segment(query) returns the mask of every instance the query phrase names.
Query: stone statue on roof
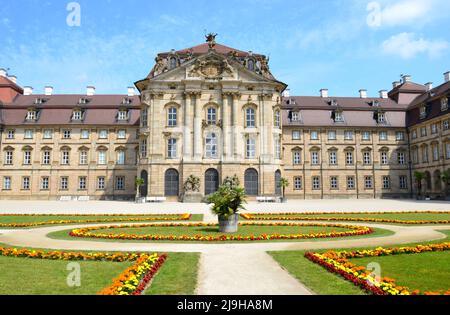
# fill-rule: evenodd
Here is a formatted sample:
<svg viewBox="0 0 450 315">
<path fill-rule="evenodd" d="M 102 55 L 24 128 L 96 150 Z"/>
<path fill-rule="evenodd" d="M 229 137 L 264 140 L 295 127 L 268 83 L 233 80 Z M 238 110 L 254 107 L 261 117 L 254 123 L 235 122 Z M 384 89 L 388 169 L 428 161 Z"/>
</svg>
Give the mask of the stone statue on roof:
<svg viewBox="0 0 450 315">
<path fill-rule="evenodd" d="M 215 40 L 217 35 L 219 35 L 216 33 L 210 33 L 204 37 L 206 37 L 206 42 L 207 42 L 210 49 L 212 49 L 214 48 L 216 44 L 216 40 Z"/>
</svg>

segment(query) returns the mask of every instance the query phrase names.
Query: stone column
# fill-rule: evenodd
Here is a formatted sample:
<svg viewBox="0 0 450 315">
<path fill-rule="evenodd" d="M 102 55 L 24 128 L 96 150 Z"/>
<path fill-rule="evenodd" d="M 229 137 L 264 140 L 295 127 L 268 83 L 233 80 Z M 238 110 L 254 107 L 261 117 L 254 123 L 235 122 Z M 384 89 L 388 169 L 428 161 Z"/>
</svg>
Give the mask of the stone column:
<svg viewBox="0 0 450 315">
<path fill-rule="evenodd" d="M 229 101 L 229 97 L 228 93 L 223 95 L 222 113 L 223 135 L 223 154 L 224 160 L 229 160 L 231 156 L 230 139 L 230 122 Z"/>
<path fill-rule="evenodd" d="M 193 100 L 195 109 L 194 124 L 194 160 L 199 161 L 201 161 L 202 157 L 202 138 L 203 140 L 202 133 L 202 113 L 200 101 L 200 93 L 196 93 L 194 96 Z"/>
<path fill-rule="evenodd" d="M 192 156 L 192 149 L 191 118 L 192 96 L 189 94 L 185 94 L 184 115 L 183 138 L 183 158 L 186 162 L 186 160 L 190 160 Z"/>
</svg>

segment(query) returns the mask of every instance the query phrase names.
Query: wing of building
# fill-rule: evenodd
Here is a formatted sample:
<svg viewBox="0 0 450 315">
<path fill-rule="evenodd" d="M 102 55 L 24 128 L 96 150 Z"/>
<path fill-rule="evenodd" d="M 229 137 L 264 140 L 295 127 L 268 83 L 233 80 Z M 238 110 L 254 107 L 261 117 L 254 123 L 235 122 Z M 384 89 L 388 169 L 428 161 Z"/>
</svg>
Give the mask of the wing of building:
<svg viewBox="0 0 450 315">
<path fill-rule="evenodd" d="M 440 178 L 450 169 L 450 142 L 448 98 L 450 93 L 449 72 L 445 74 L 444 83 L 434 88 L 429 84 L 423 85 L 412 82 L 410 76 L 404 76 L 401 82 L 395 82 L 391 91 L 381 91 L 378 97 L 368 97 L 366 90 L 359 90 L 359 97 L 332 97 L 325 88 L 316 96 L 290 96 L 286 84 L 275 79 L 270 70 L 268 57 L 260 54 L 238 50 L 216 43 L 212 33 L 206 43 L 190 48 L 158 54 L 149 75 L 135 84 L 141 95 L 136 96 L 132 87 L 124 95 L 95 95 L 95 87 L 88 87 L 85 94 L 56 95 L 51 87 L 46 87 L 43 94 L 33 94 L 33 88 L 19 86 L 16 79 L 0 68 L 0 199 L 133 199 L 136 194 L 136 177 L 144 180 L 139 189 L 140 196 L 168 200 L 196 200 L 215 191 L 225 178 L 236 176 L 251 198 L 280 196 L 283 189 L 288 198 L 408 198 L 419 190 L 413 174 L 418 171 L 424 174 L 421 192 L 432 197 L 446 197 L 449 185 Z M 200 179 L 200 191 L 188 191 L 186 182 L 192 175 Z M 288 179 L 289 186 L 282 189 L 279 184 L 281 177 Z"/>
</svg>

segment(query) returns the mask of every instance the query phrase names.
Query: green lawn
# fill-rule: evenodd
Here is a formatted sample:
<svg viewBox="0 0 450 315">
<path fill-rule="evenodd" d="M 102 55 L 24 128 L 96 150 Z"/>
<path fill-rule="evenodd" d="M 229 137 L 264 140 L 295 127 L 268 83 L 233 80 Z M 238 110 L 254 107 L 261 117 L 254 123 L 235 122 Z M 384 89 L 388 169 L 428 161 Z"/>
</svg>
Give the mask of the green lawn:
<svg viewBox="0 0 450 315">
<path fill-rule="evenodd" d="M 127 219 L 138 219 L 143 218 L 142 222 L 146 222 L 145 218 L 149 218 L 176 219 L 180 217 L 176 215 L 167 215 L 149 214 L 147 215 L 128 215 L 122 216 L 94 215 L 81 216 L 61 215 L 54 216 L 48 215 L 40 215 L 32 216 L 22 215 L 0 216 L 0 224 L 23 223 L 34 223 L 36 222 L 43 223 L 51 221 L 67 220 L 76 221 L 85 224 L 83 221 L 90 220 L 95 220 L 98 222 L 91 222 L 94 223 L 98 223 L 103 220 L 107 220 L 112 223 L 117 222 L 122 222 Z M 190 221 L 203 221 L 203 215 L 201 214 L 193 214 Z M 43 224 L 42 226 L 47 226 L 52 224 Z M 12 229 L 9 227 L 3 227 L 7 229 Z"/>
<path fill-rule="evenodd" d="M 450 220 L 450 213 L 414 213 L 416 212 L 394 213 L 390 214 L 384 213 L 364 214 L 344 213 L 337 212 L 332 214 L 327 214 L 299 213 L 286 215 L 274 214 L 260 214 L 256 215 L 250 214 L 252 216 L 252 220 L 257 220 L 262 217 L 286 217 L 295 219 L 300 217 L 309 219 L 320 218 L 361 218 L 382 219 L 386 219 L 409 220 L 413 221 L 420 220 Z M 397 222 L 392 224 L 398 224 Z"/>
<path fill-rule="evenodd" d="M 167 235 L 171 234 L 178 235 L 195 235 L 200 234 L 205 235 L 218 236 L 223 235 L 218 232 L 218 227 L 156 227 L 134 228 L 122 228 L 98 230 L 91 232 L 101 234 L 110 233 L 119 234 L 123 233 L 136 234 L 160 234 Z M 279 233 L 280 234 L 297 233 L 312 233 L 336 231 L 337 232 L 348 231 L 350 230 L 345 228 L 325 227 L 321 227 L 269 226 L 240 226 L 237 234 L 242 235 L 255 235 Z M 376 228 L 372 234 L 351 236 L 335 238 L 301 239 L 294 239 L 259 241 L 260 242 L 288 242 L 311 241 L 336 240 L 340 239 L 376 237 L 392 235 L 392 231 Z M 103 241 L 112 242 L 149 242 L 149 240 L 127 240 L 115 239 L 79 238 L 71 237 L 69 234 L 71 230 L 65 230 L 49 233 L 47 236 L 54 239 L 77 240 Z M 181 243 L 182 241 L 150 241 L 153 242 L 177 242 Z M 228 243 L 223 240 L 218 242 L 207 242 L 210 243 Z M 192 243 L 197 241 L 183 241 Z M 238 241 L 245 244 L 246 241 Z M 235 241 L 227 241 L 230 242 L 237 242 Z M 256 241 L 247 241 L 254 242 Z"/>
<path fill-rule="evenodd" d="M 421 281 L 424 276 L 432 278 L 424 281 L 424 285 L 411 285 L 411 289 L 426 289 L 428 285 L 433 285 L 429 288 L 437 287 L 441 281 L 444 287 L 450 288 L 449 272 L 448 267 L 450 263 L 448 252 L 433 252 L 436 256 L 422 259 L 424 254 L 416 254 L 367 258 L 371 262 L 380 259 L 382 266 L 382 276 L 397 279 L 396 275 L 388 273 L 390 270 L 400 276 L 399 280 L 403 281 L 406 283 L 396 282 L 400 285 L 415 284 L 416 283 L 406 281 Z M 305 251 L 277 251 L 269 253 L 280 265 L 316 294 L 327 295 L 337 295 L 366 294 L 361 290 L 350 282 L 333 273 L 327 272 L 324 268 L 317 264 L 313 263 L 304 257 Z M 429 242 L 419 243 L 421 244 L 442 243 L 450 240 L 450 230 L 446 230 L 441 232 L 447 235 L 446 239 Z M 384 260 L 384 258 L 396 258 L 393 265 L 388 265 L 392 260 Z M 399 246 L 408 246 L 419 245 L 414 243 Z M 317 250 L 317 252 L 324 252 L 328 250 Z M 367 259 L 362 257 L 360 261 L 364 266 L 362 259 Z M 429 265 L 433 257 L 433 265 Z M 439 260 L 435 265 L 434 263 L 437 258 Z M 358 248 L 351 249 L 341 249 L 344 250 L 353 250 Z M 433 273 L 435 269 L 439 272 Z"/>
<path fill-rule="evenodd" d="M 0 295 L 92 295 L 97 293 L 104 288 L 112 284 L 112 280 L 123 272 L 127 268 L 133 264 L 133 262 L 111 262 L 89 261 L 82 261 L 78 262 L 81 268 L 81 287 L 69 287 L 66 280 L 70 272 L 66 270 L 69 261 L 65 261 L 42 259 L 36 259 L 9 257 L 0 256 Z"/>
<path fill-rule="evenodd" d="M 200 254 L 198 253 L 168 253 L 168 257 L 164 264 L 152 282 L 150 287 L 146 290 L 145 294 L 150 295 L 194 295 L 197 283 L 198 265 Z"/>
</svg>

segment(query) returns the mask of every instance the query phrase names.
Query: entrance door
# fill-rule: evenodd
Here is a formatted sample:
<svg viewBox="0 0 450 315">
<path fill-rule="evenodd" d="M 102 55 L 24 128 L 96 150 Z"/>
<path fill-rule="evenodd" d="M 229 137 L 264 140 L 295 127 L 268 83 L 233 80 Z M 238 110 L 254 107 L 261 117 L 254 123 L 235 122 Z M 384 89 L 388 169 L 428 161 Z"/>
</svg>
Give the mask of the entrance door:
<svg viewBox="0 0 450 315">
<path fill-rule="evenodd" d="M 144 180 L 144 184 L 141 186 L 140 187 L 140 196 L 143 197 L 147 197 L 148 195 L 148 172 L 144 170 L 141 173 L 141 174 L 140 178 Z"/>
<path fill-rule="evenodd" d="M 219 187 L 219 175 L 217 170 L 215 169 L 208 169 L 205 173 L 205 196 L 206 196 L 213 193 L 217 191 Z"/>
</svg>

